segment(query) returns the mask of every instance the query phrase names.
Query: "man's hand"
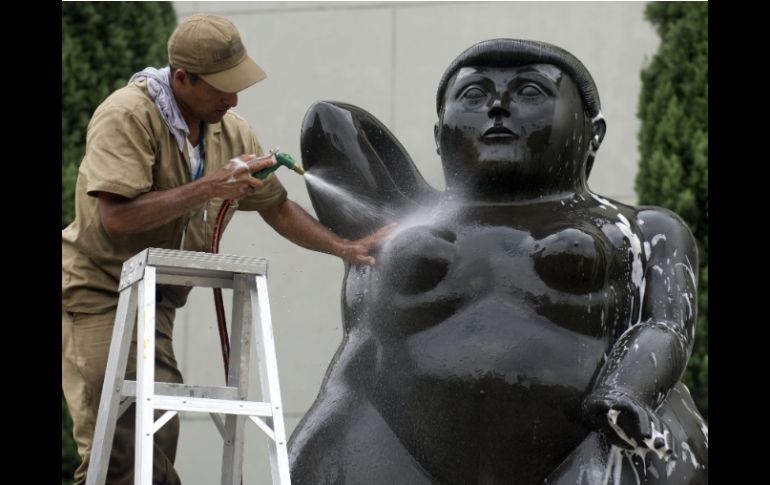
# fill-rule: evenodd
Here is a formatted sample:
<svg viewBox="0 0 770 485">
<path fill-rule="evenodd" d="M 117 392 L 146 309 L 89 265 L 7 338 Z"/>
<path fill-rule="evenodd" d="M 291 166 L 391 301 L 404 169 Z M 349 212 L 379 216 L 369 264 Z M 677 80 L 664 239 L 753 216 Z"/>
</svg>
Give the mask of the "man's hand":
<svg viewBox="0 0 770 485">
<path fill-rule="evenodd" d="M 375 258 L 368 253 L 380 246 L 395 228 L 395 223 L 383 227 L 366 237 L 352 241 L 344 241 L 337 255 L 348 263 L 355 265 L 368 265 L 373 266 L 376 262 Z"/>
<path fill-rule="evenodd" d="M 210 192 L 210 198 L 219 197 L 225 199 L 237 200 L 251 195 L 264 185 L 264 181 L 252 176 L 251 174 L 276 164 L 275 156 L 258 160 L 255 154 L 245 154 L 230 160 L 230 162 L 214 173 L 204 178 Z"/>
</svg>

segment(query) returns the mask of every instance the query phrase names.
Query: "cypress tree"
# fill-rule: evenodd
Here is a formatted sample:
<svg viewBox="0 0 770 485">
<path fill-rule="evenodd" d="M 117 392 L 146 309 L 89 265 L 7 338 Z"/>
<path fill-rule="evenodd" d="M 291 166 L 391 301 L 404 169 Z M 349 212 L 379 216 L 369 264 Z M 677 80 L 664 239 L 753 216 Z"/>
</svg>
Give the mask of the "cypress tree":
<svg viewBox="0 0 770 485">
<path fill-rule="evenodd" d="M 655 27 L 661 39 L 658 51 L 641 74 L 642 84 L 638 113 L 641 123 L 639 146 L 641 158 L 636 183 L 639 203 L 666 207 L 678 213 L 690 227 L 697 241 L 699 252 L 699 278 L 698 315 L 694 347 L 684 378 L 704 418 L 708 419 L 708 2 L 650 2 L 645 9 L 645 16 Z"/>
<path fill-rule="evenodd" d="M 62 229 L 74 219 L 74 193 L 78 167 L 84 153 L 87 124 L 94 110 L 112 91 L 125 85 L 132 74 L 148 66 L 161 67 L 167 65 L 166 42 L 176 25 L 176 15 L 171 2 L 63 2 L 62 7 Z M 80 462 L 71 433 L 72 424 L 62 395 L 62 484 L 71 483 L 74 470 Z"/>
</svg>

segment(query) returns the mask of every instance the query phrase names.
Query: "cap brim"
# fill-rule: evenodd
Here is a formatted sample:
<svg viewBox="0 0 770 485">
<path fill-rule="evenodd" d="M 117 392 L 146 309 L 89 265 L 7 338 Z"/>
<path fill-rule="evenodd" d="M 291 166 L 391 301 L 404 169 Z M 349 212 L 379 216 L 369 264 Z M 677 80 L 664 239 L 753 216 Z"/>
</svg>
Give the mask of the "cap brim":
<svg viewBox="0 0 770 485">
<path fill-rule="evenodd" d="M 239 92 L 260 81 L 267 77 L 266 73 L 249 57 L 247 56 L 245 60 L 239 64 L 227 70 L 210 74 L 201 74 L 198 76 L 217 89 L 224 92 L 231 93 Z"/>
</svg>

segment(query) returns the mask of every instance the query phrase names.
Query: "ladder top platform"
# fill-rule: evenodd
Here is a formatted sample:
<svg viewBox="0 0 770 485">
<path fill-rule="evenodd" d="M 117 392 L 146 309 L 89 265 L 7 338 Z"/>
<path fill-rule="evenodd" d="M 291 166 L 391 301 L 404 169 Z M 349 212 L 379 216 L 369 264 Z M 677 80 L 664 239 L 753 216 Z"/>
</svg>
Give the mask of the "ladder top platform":
<svg viewBox="0 0 770 485">
<path fill-rule="evenodd" d="M 189 251 L 154 248 L 147 248 L 128 260 L 123 264 L 119 288 L 120 291 L 143 278 L 145 267 L 150 266 L 156 267 L 157 274 L 166 274 L 185 275 L 216 278 L 231 278 L 234 273 L 242 274 L 267 275 L 268 259 L 235 255 L 217 254 Z"/>
</svg>

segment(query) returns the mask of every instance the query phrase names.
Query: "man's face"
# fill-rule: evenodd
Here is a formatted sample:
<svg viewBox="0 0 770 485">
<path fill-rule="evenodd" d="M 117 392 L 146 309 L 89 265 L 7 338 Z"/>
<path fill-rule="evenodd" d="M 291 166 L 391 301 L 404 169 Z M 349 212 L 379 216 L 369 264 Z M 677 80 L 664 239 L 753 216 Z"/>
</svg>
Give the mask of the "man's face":
<svg viewBox="0 0 770 485">
<path fill-rule="evenodd" d="M 184 113 L 193 118 L 209 124 L 216 123 L 222 120 L 227 111 L 237 105 L 238 100 L 237 93 L 225 93 L 213 87 L 200 77 L 193 83 L 188 75 L 184 82 L 184 88 L 182 91 L 180 107 Z"/>
<path fill-rule="evenodd" d="M 460 69 L 447 87 L 444 108 L 438 124 L 436 134 L 448 186 L 461 185 L 484 174 L 514 174 L 518 177 L 532 176 L 541 185 L 544 179 L 557 177 L 573 171 L 568 165 L 581 162 L 583 146 L 587 146 L 590 126 L 586 119 L 581 98 L 573 81 L 556 66 L 545 64 L 536 64 L 511 67 L 465 67 Z"/>
</svg>

